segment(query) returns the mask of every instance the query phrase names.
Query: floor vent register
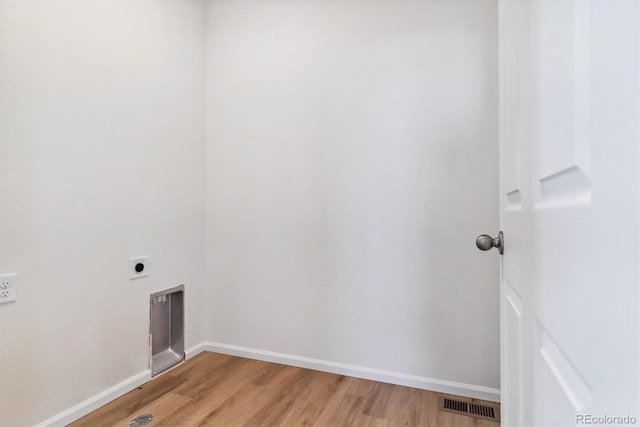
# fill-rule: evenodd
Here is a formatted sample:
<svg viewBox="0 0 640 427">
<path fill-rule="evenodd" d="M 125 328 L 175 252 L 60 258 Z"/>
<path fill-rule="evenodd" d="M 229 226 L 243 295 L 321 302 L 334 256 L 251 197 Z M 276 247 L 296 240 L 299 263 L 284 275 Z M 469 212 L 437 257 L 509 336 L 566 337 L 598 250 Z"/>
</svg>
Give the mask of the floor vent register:
<svg viewBox="0 0 640 427">
<path fill-rule="evenodd" d="M 500 412 L 498 408 L 494 406 L 478 404 L 476 403 L 444 397 L 440 397 L 440 410 L 477 418 L 498 422 L 500 421 Z"/>
<path fill-rule="evenodd" d="M 129 427 L 138 427 L 145 426 L 152 422 L 155 418 L 153 414 L 145 414 L 134 417 L 129 423 Z"/>
</svg>

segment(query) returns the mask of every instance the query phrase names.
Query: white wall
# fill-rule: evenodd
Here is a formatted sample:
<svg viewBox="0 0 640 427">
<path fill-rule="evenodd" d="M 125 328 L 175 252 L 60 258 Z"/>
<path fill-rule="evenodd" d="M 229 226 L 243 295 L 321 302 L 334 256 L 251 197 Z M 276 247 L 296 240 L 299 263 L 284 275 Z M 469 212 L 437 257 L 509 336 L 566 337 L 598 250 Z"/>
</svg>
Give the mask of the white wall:
<svg viewBox="0 0 640 427">
<path fill-rule="evenodd" d="M 46 419 L 148 368 L 148 294 L 183 282 L 187 289 L 187 346 L 212 341 L 490 387 L 498 387 L 497 255 L 478 253 L 472 242 L 478 233 L 497 231 L 497 21 L 495 0 L 369 1 L 210 1 L 205 15 L 203 0 L 0 0 L 0 273 L 19 273 L 18 302 L 0 305 L 0 426 L 30 425 Z M 129 282 L 128 257 L 153 255 L 152 276 Z"/>
<path fill-rule="evenodd" d="M 185 283 L 187 299 L 187 347 L 204 340 L 202 315 L 204 230 L 203 94 L 204 90 L 204 2 L 193 0 L 59 0 L 0 0 L 0 273 L 19 273 L 18 302 L 0 306 L 0 426 L 33 425 L 148 368 L 149 293 Z M 128 281 L 128 257 L 150 254 L 154 259 L 150 278 Z"/>
<path fill-rule="evenodd" d="M 478 233 L 497 231 L 497 2 L 476 0 L 299 2 L 293 0 L 251 1 L 208 1 L 207 23 L 206 266 L 210 335 L 217 342 L 489 387 L 499 387 L 498 319 L 498 254 L 479 252 L 473 242 Z"/>
</svg>

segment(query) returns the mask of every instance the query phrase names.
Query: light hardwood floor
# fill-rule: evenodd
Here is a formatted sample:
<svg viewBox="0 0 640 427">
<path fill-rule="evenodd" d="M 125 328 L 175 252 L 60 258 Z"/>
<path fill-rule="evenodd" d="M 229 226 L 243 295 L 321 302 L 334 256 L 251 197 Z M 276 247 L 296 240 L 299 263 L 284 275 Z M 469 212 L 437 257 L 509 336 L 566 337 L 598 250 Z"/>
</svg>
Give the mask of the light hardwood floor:
<svg viewBox="0 0 640 427">
<path fill-rule="evenodd" d="M 154 413 L 155 419 L 149 427 L 172 426 L 368 426 L 499 427 L 498 423 L 441 411 L 437 407 L 441 394 L 422 390 L 225 355 L 205 352 L 146 384 L 71 424 L 75 427 L 126 426 L 133 417 L 147 413 Z M 455 397 L 461 400 L 485 403 L 481 401 Z"/>
</svg>

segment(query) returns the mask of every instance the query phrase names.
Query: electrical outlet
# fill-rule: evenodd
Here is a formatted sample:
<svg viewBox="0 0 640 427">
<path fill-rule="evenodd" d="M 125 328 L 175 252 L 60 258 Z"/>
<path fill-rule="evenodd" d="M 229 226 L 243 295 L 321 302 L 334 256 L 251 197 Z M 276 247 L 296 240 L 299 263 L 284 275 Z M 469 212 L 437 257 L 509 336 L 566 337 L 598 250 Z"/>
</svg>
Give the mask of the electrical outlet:
<svg viewBox="0 0 640 427">
<path fill-rule="evenodd" d="M 136 279 L 149 276 L 151 268 L 151 256 L 143 256 L 141 257 L 131 258 L 129 263 L 130 263 L 129 269 L 130 275 L 130 280 Z"/>
<path fill-rule="evenodd" d="M 0 275 L 0 304 L 15 301 L 16 299 L 17 275 L 15 273 L 11 274 Z"/>
</svg>

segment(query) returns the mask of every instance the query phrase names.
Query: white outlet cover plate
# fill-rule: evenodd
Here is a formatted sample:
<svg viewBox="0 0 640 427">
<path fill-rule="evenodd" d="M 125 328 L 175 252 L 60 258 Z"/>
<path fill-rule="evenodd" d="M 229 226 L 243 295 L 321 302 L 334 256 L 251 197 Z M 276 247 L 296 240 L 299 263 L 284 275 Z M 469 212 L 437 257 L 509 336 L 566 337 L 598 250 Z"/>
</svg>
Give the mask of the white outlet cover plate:
<svg viewBox="0 0 640 427">
<path fill-rule="evenodd" d="M 9 274 L 0 275 L 0 304 L 5 303 L 12 302 L 16 300 L 17 292 L 17 274 L 13 273 Z"/>
<path fill-rule="evenodd" d="M 140 256 L 142 257 L 130 258 L 130 280 L 136 279 L 149 276 L 151 268 L 151 256 Z M 138 263 L 142 263 L 144 266 L 144 270 L 140 272 L 135 271 L 135 267 Z"/>
</svg>

